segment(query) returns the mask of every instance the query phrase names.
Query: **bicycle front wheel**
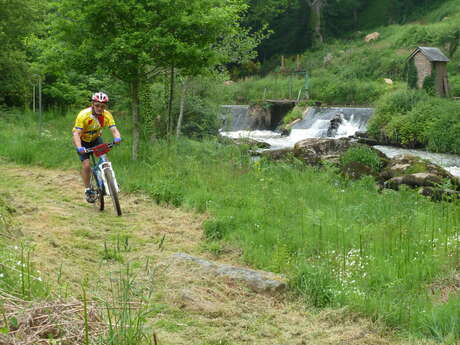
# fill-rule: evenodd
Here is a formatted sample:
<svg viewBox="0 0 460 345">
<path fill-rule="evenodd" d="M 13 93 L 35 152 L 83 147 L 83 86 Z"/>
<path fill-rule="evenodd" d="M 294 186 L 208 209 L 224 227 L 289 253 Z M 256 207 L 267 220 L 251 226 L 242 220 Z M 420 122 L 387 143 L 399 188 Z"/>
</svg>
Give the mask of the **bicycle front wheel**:
<svg viewBox="0 0 460 345">
<path fill-rule="evenodd" d="M 108 189 L 109 189 L 111 198 L 115 209 L 118 216 L 122 216 L 122 213 L 119 201 L 117 189 L 115 185 L 115 181 L 114 181 L 112 173 L 110 169 L 105 169 L 104 172 L 107 185 Z"/>
</svg>

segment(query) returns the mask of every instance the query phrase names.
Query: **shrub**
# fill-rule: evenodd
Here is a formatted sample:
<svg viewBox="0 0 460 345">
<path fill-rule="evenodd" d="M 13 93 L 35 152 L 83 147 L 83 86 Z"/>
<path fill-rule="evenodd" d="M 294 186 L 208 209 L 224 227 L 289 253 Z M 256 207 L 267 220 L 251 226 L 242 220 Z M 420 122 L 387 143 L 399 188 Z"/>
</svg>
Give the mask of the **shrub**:
<svg viewBox="0 0 460 345">
<path fill-rule="evenodd" d="M 439 152 L 451 152 L 456 153 L 460 152 L 460 110 L 457 103 L 449 99 L 428 96 L 425 91 L 419 90 L 398 90 L 398 91 L 382 96 L 377 103 L 375 115 L 370 119 L 369 124 L 368 131 L 371 136 L 378 137 L 387 137 L 393 142 L 409 147 L 427 146 L 431 150 Z"/>
<path fill-rule="evenodd" d="M 460 111 L 457 106 L 453 105 L 451 111 L 443 111 L 433 122 L 427 130 L 428 142 L 428 148 L 433 151 L 440 152 L 450 152 L 460 154 Z"/>
<path fill-rule="evenodd" d="M 383 82 L 381 83 L 373 81 L 366 81 L 355 79 L 341 79 L 331 74 L 326 77 L 316 78 L 312 78 L 311 83 L 311 97 L 330 104 L 370 104 L 380 97 L 385 91 L 385 86 Z"/>
<path fill-rule="evenodd" d="M 374 116 L 370 120 L 368 126 L 368 131 L 371 136 L 379 137 L 383 134 L 391 136 L 386 130 L 392 118 L 404 115 L 411 110 L 422 100 L 427 97 L 425 91 L 415 90 L 400 89 L 393 92 L 385 94 L 381 97 L 379 99 L 376 104 Z M 394 134 L 393 138 L 397 139 Z"/>
<path fill-rule="evenodd" d="M 225 218 L 207 220 L 204 224 L 204 232 L 206 239 L 211 240 L 219 240 L 223 239 L 226 234 L 234 227 L 234 217 L 223 217 Z"/>
<path fill-rule="evenodd" d="M 363 164 L 369 167 L 376 172 L 380 170 L 383 164 L 379 157 L 377 153 L 370 148 L 366 146 L 355 146 L 348 149 L 341 157 L 341 164 L 344 166 L 352 162 L 358 162 Z"/>
</svg>

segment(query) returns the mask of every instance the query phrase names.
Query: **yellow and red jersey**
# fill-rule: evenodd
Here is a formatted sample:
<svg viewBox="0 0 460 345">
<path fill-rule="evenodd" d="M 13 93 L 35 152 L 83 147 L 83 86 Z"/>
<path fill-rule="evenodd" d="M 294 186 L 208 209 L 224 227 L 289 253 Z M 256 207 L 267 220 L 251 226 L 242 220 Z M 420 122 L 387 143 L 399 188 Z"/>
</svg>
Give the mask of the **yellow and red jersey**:
<svg viewBox="0 0 460 345">
<path fill-rule="evenodd" d="M 109 111 L 105 110 L 101 116 L 97 116 L 93 113 L 92 106 L 81 111 L 77 116 L 74 127 L 74 131 L 77 130 L 81 130 L 81 140 L 87 142 L 91 142 L 97 139 L 102 134 L 102 130 L 105 126 L 110 128 L 116 126 L 115 122 L 112 115 Z"/>
</svg>

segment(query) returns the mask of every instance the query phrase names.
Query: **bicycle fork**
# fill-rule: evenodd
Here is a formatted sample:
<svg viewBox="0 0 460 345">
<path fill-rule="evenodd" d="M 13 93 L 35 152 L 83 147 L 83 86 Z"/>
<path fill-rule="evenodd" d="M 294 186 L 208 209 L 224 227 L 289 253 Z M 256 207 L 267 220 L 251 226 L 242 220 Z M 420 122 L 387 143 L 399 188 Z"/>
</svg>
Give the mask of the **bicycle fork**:
<svg viewBox="0 0 460 345">
<path fill-rule="evenodd" d="M 101 158 L 97 168 L 98 172 L 97 175 L 100 180 L 102 188 L 100 188 L 104 191 L 105 195 L 111 196 L 109 195 L 111 195 L 106 178 L 105 172 L 108 170 L 109 174 L 111 174 L 113 179 L 114 185 L 117 193 L 119 192 L 119 188 L 115 175 L 114 171 L 113 171 L 111 162 L 102 159 L 102 156 Z"/>
</svg>

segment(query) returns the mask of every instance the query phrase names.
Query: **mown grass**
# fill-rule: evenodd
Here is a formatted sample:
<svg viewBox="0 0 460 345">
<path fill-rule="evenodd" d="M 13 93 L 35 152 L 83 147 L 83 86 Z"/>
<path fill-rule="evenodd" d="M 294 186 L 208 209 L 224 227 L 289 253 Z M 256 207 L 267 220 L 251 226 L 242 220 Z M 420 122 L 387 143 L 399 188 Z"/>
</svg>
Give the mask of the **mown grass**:
<svg viewBox="0 0 460 345">
<path fill-rule="evenodd" d="M 130 158 L 130 142 L 128 126 L 120 126 L 125 142 L 110 154 L 123 191 L 142 191 L 158 202 L 207 213 L 211 216 L 204 225 L 204 233 L 214 249 L 227 240 L 241 247 L 244 260 L 255 267 L 288 274 L 292 288 L 305 298 L 306 303 L 320 308 L 328 306 L 337 307 L 346 306 L 374 319 L 386 322 L 391 327 L 423 337 L 432 337 L 447 343 L 460 340 L 460 299 L 455 286 L 460 252 L 460 208 L 458 203 L 433 203 L 410 190 L 377 192 L 373 179 L 364 179 L 354 182 L 343 179 L 331 168 L 319 171 L 294 160 L 288 163 L 274 163 L 263 160 L 255 161 L 240 147 L 224 145 L 213 139 L 202 142 L 186 140 L 149 143 L 143 142 L 139 161 L 133 163 Z M 49 118 L 45 127 L 53 134 L 50 138 L 36 135 L 36 130 L 30 118 L 12 121 L 0 130 L 1 141 L 0 156 L 20 163 L 35 164 L 57 168 L 70 167 L 79 168 L 79 163 L 69 139 L 74 114 L 64 118 Z M 29 150 L 18 149 L 19 143 L 26 143 Z"/>
</svg>

